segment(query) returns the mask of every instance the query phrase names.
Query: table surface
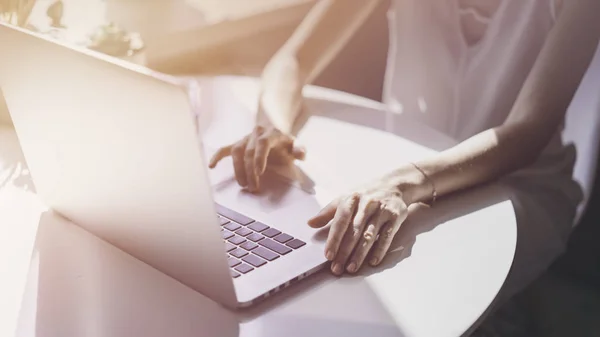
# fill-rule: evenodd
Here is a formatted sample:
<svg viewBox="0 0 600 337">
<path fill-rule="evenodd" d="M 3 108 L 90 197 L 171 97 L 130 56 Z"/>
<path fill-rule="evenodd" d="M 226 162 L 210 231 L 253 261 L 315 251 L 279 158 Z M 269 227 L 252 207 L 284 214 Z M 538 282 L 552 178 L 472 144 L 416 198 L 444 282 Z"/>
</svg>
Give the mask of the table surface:
<svg viewBox="0 0 600 337">
<path fill-rule="evenodd" d="M 435 207 L 416 212 L 400 231 L 396 249 L 378 269 L 367 268 L 358 276 L 337 278 L 323 271 L 247 310 L 232 312 L 45 209 L 34 193 L 14 131 L 8 126 L 0 129 L 0 272 L 2 277 L 0 335 L 37 336 L 264 336 L 458 336 L 468 330 L 485 312 L 503 284 L 512 263 L 516 242 L 516 224 L 512 206 L 503 187 L 494 185 L 464 193 L 439 202 Z M 307 146 L 309 156 L 300 166 L 318 187 L 328 183 L 334 190 L 375 176 L 409 160 L 414 160 L 451 146 L 453 141 L 434 131 L 398 115 L 389 116 L 379 103 L 329 90 L 311 87 L 306 90 L 308 106 L 299 140 Z M 203 119 L 206 148 L 233 140 L 250 128 L 257 89 L 255 80 L 236 78 L 202 79 L 202 104 L 214 113 Z M 358 156 L 370 165 L 349 168 Z M 402 156 L 378 155 L 375 146 L 379 152 L 394 151 Z M 238 123 L 219 123 L 234 116 Z"/>
</svg>

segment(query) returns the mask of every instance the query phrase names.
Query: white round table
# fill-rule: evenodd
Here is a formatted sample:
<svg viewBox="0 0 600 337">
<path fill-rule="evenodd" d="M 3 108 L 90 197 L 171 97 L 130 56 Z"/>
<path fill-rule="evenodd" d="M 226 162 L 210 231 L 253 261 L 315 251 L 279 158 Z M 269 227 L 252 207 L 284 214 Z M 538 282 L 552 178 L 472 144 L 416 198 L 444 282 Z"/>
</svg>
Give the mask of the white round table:
<svg viewBox="0 0 600 337">
<path fill-rule="evenodd" d="M 45 209 L 33 192 L 14 130 L 7 126 L 0 129 L 0 285 L 0 335 L 37 336 L 83 337 L 88 336 L 216 336 L 220 337 L 339 336 L 459 336 L 469 330 L 487 310 L 502 286 L 511 266 L 516 244 L 516 224 L 512 205 L 503 186 L 494 185 L 460 194 L 439 202 L 435 207 L 416 212 L 401 230 L 395 248 L 379 269 L 366 268 L 359 276 L 336 278 L 325 271 L 304 280 L 253 308 L 237 312 L 230 311 Z M 299 138 L 308 148 L 307 160 L 299 165 L 315 183 L 316 188 L 326 185 L 329 190 L 337 190 L 347 178 L 361 180 L 391 170 L 393 166 L 434 153 L 452 145 L 453 141 L 424 126 L 397 115 L 390 118 L 381 104 L 335 91 L 311 87 L 306 90 L 308 106 Z M 206 149 L 234 140 L 251 127 L 257 92 L 256 81 L 249 79 L 225 77 L 201 81 L 201 107 L 214 113 L 201 116 Z M 365 160 L 371 168 L 362 167 L 348 168 L 358 158 Z M 375 146 L 380 151 L 395 151 L 396 155 L 381 156 L 371 149 Z"/>
</svg>

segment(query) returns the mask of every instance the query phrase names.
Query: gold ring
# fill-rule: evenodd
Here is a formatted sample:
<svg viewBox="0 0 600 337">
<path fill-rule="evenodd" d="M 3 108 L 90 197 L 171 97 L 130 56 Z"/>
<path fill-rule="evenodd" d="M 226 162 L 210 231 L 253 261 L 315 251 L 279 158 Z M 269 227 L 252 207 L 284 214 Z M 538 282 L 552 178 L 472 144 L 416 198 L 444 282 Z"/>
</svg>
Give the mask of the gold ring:
<svg viewBox="0 0 600 337">
<path fill-rule="evenodd" d="M 371 225 L 369 225 L 363 234 L 363 236 L 366 242 L 367 242 L 371 241 L 375 239 L 375 227 L 372 223 Z"/>
<path fill-rule="evenodd" d="M 386 238 L 389 238 L 393 236 L 393 229 L 391 228 L 387 230 L 385 234 Z"/>
</svg>

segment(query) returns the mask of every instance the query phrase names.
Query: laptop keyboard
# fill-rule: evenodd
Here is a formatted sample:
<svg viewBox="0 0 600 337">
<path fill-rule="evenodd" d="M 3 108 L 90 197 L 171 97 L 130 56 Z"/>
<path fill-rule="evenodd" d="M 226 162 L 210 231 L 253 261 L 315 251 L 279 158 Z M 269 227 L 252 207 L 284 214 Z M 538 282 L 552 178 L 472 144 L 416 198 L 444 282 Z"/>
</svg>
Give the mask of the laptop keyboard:
<svg viewBox="0 0 600 337">
<path fill-rule="evenodd" d="M 237 278 L 254 270 L 263 266 L 304 246 L 306 243 L 274 228 L 268 226 L 220 205 L 216 204 L 216 208 L 219 218 L 222 236 L 224 240 L 226 251 L 228 255 L 228 261 L 232 277 Z"/>
</svg>

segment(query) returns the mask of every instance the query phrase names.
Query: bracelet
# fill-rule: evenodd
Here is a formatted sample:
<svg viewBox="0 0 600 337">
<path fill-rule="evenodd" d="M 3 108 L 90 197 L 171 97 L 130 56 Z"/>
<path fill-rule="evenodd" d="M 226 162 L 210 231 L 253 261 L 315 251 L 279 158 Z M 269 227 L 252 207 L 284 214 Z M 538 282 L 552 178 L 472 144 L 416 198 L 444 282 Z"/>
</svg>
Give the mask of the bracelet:
<svg viewBox="0 0 600 337">
<path fill-rule="evenodd" d="M 432 179 L 418 166 L 414 163 L 411 163 L 425 178 L 427 182 L 431 185 L 432 191 L 432 195 L 431 200 L 429 204 L 425 204 L 431 207 L 435 202 L 437 198 L 437 191 L 434 184 Z"/>
</svg>

